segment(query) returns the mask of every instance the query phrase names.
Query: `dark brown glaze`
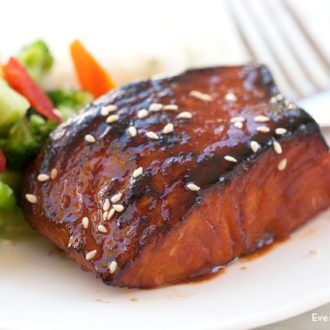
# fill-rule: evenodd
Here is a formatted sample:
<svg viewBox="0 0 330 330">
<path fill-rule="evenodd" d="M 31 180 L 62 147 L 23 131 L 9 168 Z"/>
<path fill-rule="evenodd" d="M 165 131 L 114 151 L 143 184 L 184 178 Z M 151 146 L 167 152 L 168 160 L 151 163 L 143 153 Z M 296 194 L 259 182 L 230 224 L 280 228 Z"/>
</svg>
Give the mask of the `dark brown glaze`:
<svg viewBox="0 0 330 330">
<path fill-rule="evenodd" d="M 117 286 L 150 287 L 179 282 L 209 272 L 216 266 L 220 266 L 243 254 L 249 253 L 277 238 L 285 236 L 312 216 L 330 205 L 330 162 L 328 149 L 315 122 L 310 116 L 281 97 L 267 69 L 263 66 L 238 66 L 191 70 L 176 76 L 128 84 L 108 94 L 62 125 L 55 131 L 25 176 L 25 192 L 37 195 L 37 204 L 24 202 L 25 215 L 32 225 L 75 259 L 86 269 L 96 272 L 106 282 Z M 110 221 L 102 221 L 102 202 L 119 192 L 123 193 L 124 211 L 113 216 Z M 144 119 L 137 118 L 137 111 L 149 107 L 150 103 L 177 104 L 180 110 L 152 112 Z M 101 106 L 117 104 L 119 120 L 109 125 L 100 113 Z M 273 212 L 262 220 L 253 199 L 272 205 Z M 36 181 L 39 173 L 49 174 L 54 167 L 58 172 L 57 178 L 43 183 Z M 264 189 L 260 183 L 283 192 L 287 188 L 290 204 L 283 203 L 280 195 Z M 208 102 L 190 96 L 192 89 L 212 95 L 212 101 Z M 242 115 L 246 120 L 242 129 L 236 128 L 229 119 Z M 283 155 L 275 154 L 272 148 L 274 135 L 283 147 Z M 284 158 L 288 158 L 288 169 L 277 171 L 277 163 Z M 249 145 L 252 139 L 261 143 L 261 149 L 254 154 Z M 174 123 L 174 133 L 162 134 L 162 128 L 168 123 Z M 193 182 L 202 188 L 197 193 L 186 189 L 187 182 Z M 137 137 L 130 137 L 126 131 L 131 124 L 139 130 Z M 177 114 L 184 111 L 192 112 L 192 119 L 176 119 Z M 266 123 L 258 123 L 253 120 L 258 115 L 268 116 L 271 120 Z M 144 167 L 143 175 L 132 180 L 132 172 L 139 167 Z M 108 264 L 114 260 L 119 264 L 115 274 L 110 274 Z M 144 135 L 148 130 L 159 134 L 159 140 L 151 140 Z M 315 177 L 308 192 L 304 191 L 308 174 Z M 85 260 L 85 253 L 94 249 L 98 252 L 92 260 Z M 286 128 L 288 133 L 277 137 L 274 130 L 278 127 Z M 88 143 L 83 139 L 87 133 L 96 137 L 96 143 Z M 85 215 L 91 220 L 88 229 L 84 229 L 81 222 Z M 303 212 L 291 206 L 298 201 L 304 201 Z M 229 92 L 235 93 L 237 101 L 227 101 L 225 95 Z M 269 126 L 270 133 L 257 132 L 257 126 Z M 99 223 L 107 227 L 107 234 L 97 231 Z M 224 160 L 226 154 L 239 160 L 235 163 Z M 239 198 L 248 201 L 245 212 Z M 242 191 L 239 182 L 249 182 Z M 283 224 L 280 215 L 289 222 Z M 210 233 L 204 228 L 213 227 Z"/>
</svg>

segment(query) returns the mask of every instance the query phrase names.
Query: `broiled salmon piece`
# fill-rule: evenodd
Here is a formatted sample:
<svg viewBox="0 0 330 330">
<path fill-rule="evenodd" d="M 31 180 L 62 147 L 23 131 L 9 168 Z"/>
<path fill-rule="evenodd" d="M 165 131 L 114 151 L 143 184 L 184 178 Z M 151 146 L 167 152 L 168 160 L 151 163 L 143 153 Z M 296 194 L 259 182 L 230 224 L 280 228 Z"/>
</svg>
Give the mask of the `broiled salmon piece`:
<svg viewBox="0 0 330 330">
<path fill-rule="evenodd" d="M 56 129 L 26 174 L 24 193 L 24 213 L 31 225 L 80 263 L 84 269 L 95 272 L 105 283 L 117 286 L 148 288 L 177 283 L 211 272 L 214 267 L 223 266 L 238 257 L 245 255 L 288 235 L 318 213 L 330 207 L 330 153 L 316 122 L 304 111 L 285 99 L 278 91 L 267 68 L 263 66 L 234 66 L 191 70 L 175 76 L 131 83 L 111 92 Z"/>
</svg>

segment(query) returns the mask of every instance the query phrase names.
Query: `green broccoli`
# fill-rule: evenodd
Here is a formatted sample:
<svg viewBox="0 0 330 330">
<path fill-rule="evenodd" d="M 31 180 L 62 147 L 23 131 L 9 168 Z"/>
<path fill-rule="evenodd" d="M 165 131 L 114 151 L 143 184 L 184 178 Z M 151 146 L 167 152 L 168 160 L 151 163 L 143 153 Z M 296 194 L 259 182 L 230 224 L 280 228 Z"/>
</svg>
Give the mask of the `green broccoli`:
<svg viewBox="0 0 330 330">
<path fill-rule="evenodd" d="M 0 135 L 4 135 L 8 133 L 11 127 L 20 119 L 25 116 L 27 111 L 30 106 L 29 102 L 21 95 L 12 89 L 4 80 L 0 78 Z"/>
<path fill-rule="evenodd" d="M 93 97 L 90 93 L 78 90 L 69 90 L 57 89 L 55 90 L 48 91 L 48 95 L 52 101 L 54 105 L 61 113 L 63 121 L 64 121 L 76 113 L 89 103 L 93 101 Z"/>
<path fill-rule="evenodd" d="M 17 56 L 20 61 L 27 69 L 32 77 L 39 83 L 42 78 L 51 68 L 53 64 L 54 60 L 52 55 L 46 43 L 42 40 L 38 40 L 25 46 L 20 52 Z"/>
<path fill-rule="evenodd" d="M 9 169 L 23 169 L 32 156 L 36 154 L 51 131 L 56 127 L 56 123 L 50 122 L 46 122 L 43 118 L 35 114 L 30 117 L 31 118 L 25 117 L 19 120 L 11 129 L 7 137 L 3 139 L 0 139 L 0 147 L 4 152 L 6 156 Z"/>
</svg>

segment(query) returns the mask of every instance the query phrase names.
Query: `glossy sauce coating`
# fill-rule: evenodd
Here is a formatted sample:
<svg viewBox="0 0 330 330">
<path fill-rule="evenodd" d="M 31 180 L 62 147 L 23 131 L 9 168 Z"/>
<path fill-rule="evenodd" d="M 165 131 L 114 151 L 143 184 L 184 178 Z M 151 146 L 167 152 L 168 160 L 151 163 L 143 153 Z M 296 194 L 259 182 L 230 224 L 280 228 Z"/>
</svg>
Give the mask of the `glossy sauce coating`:
<svg viewBox="0 0 330 330">
<path fill-rule="evenodd" d="M 268 70 L 264 67 L 245 66 L 241 67 L 223 67 L 192 70 L 177 76 L 133 83 L 108 94 L 71 119 L 56 130 L 26 175 L 25 193 L 35 194 L 38 200 L 35 204 L 24 202 L 26 216 L 32 225 L 79 261 L 84 268 L 95 271 L 107 282 L 122 285 L 120 278 L 146 247 L 165 240 L 169 232 L 183 222 L 187 214 L 202 202 L 203 192 L 213 187 L 229 184 L 237 167 L 248 167 L 256 161 L 259 155 L 273 148 L 274 137 L 279 141 L 289 141 L 297 136 L 319 134 L 318 127 L 312 118 L 282 97 L 275 86 Z M 103 206 L 106 199 L 110 199 L 119 192 L 123 196 L 117 204 L 123 205 L 123 211 L 117 212 L 108 220 L 104 220 Z M 153 103 L 177 105 L 178 110 L 149 111 L 147 118 L 138 118 L 138 111 L 148 109 Z M 115 104 L 118 110 L 110 113 L 118 116 L 118 120 L 110 124 L 106 122 L 107 116 L 101 116 L 102 107 Z M 58 173 L 57 178 L 41 183 L 36 180 L 40 173 L 49 174 L 55 167 Z M 236 117 L 244 117 L 242 128 L 237 128 L 232 120 Z M 252 151 L 250 145 L 251 140 L 257 141 L 261 147 L 256 153 Z M 164 135 L 162 131 L 168 123 L 173 124 L 174 131 Z M 191 112 L 192 119 L 176 118 L 182 112 Z M 195 97 L 193 91 L 197 91 L 209 96 L 209 100 Z M 197 192 L 187 189 L 187 183 L 193 183 L 201 189 Z M 136 127 L 137 135 L 133 137 L 126 131 L 132 126 Z M 116 271 L 111 273 L 108 265 L 114 261 L 118 264 Z M 141 166 L 143 170 L 142 174 L 133 179 L 133 172 Z M 266 122 L 256 122 L 255 118 L 261 115 L 270 119 Z M 280 127 L 288 131 L 283 135 L 276 135 L 275 129 Z M 90 260 L 86 260 L 86 253 L 96 250 L 96 255 Z M 89 218 L 89 225 L 85 229 L 82 223 L 83 216 Z M 155 132 L 158 140 L 147 137 L 147 132 Z M 86 134 L 95 138 L 95 142 L 86 142 Z M 269 127 L 269 133 L 258 130 L 259 126 Z M 237 162 L 225 160 L 225 156 L 233 157 Z M 104 225 L 106 232 L 99 231 L 99 225 Z"/>
</svg>

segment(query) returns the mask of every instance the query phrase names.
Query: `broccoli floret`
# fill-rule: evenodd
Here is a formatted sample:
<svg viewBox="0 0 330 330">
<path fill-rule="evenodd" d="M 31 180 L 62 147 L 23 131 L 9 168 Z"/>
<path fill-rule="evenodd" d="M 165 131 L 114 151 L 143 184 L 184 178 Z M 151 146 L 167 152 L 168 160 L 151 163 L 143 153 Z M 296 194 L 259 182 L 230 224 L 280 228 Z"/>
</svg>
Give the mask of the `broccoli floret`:
<svg viewBox="0 0 330 330">
<path fill-rule="evenodd" d="M 42 40 L 38 40 L 25 46 L 20 52 L 17 57 L 20 61 L 27 69 L 32 77 L 39 83 L 42 78 L 51 68 L 54 62 L 53 57 L 46 43 Z"/>
<path fill-rule="evenodd" d="M 13 124 L 14 124 L 20 119 L 25 116 L 26 112 L 30 105 L 26 98 L 21 95 L 12 89 L 4 80 L 0 78 L 0 135 L 4 135 L 8 133 Z"/>
<path fill-rule="evenodd" d="M 29 118 L 25 117 L 18 121 L 11 129 L 7 137 L 3 139 L 0 139 L 0 147 L 4 152 L 6 156 L 9 169 L 22 169 L 26 165 L 30 158 L 36 154 L 49 134 L 55 127 L 57 123 L 49 122 L 45 122 L 43 118 L 38 115 L 33 115 Z"/>
<path fill-rule="evenodd" d="M 22 173 L 19 171 L 6 170 L 6 171 L 0 173 L 0 182 L 2 182 L 7 185 L 12 189 L 13 189 L 15 193 L 18 192 L 21 186 L 22 182 Z"/>
<path fill-rule="evenodd" d="M 90 93 L 78 90 L 69 90 L 58 89 L 54 90 L 48 91 L 48 95 L 52 101 L 55 107 L 61 112 L 61 116 L 64 121 L 76 113 L 89 103 L 93 101 L 93 97 Z"/>
</svg>

